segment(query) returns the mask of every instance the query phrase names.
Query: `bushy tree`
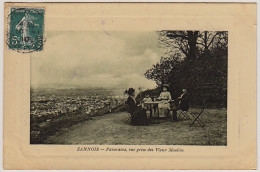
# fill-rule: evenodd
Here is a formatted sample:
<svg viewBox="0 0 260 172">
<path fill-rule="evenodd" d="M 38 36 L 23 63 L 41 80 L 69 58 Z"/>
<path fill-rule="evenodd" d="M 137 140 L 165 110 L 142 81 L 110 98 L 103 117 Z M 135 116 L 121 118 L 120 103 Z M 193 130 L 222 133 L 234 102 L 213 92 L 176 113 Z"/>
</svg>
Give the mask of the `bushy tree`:
<svg viewBox="0 0 260 172">
<path fill-rule="evenodd" d="M 170 90 L 174 98 L 180 95 L 180 91 L 184 88 L 188 89 L 191 94 L 193 104 L 195 104 L 203 99 L 209 103 L 219 105 L 226 105 L 227 83 L 227 61 L 228 33 L 223 31 L 219 32 L 201 31 L 160 31 L 158 33 L 161 47 L 164 47 L 165 53 L 161 58 L 160 62 L 152 66 L 152 68 L 147 70 L 145 74 L 146 78 L 154 80 L 159 87 L 163 84 L 170 84 Z"/>
</svg>

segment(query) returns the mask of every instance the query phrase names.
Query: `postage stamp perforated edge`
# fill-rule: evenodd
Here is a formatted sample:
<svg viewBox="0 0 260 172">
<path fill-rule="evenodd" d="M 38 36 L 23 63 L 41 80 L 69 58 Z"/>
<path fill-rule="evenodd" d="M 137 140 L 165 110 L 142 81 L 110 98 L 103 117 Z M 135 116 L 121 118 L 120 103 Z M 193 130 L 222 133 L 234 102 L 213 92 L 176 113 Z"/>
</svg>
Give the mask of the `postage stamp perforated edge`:
<svg viewBox="0 0 260 172">
<path fill-rule="evenodd" d="M 31 53 L 37 51 L 44 51 L 44 43 L 46 42 L 45 27 L 45 18 L 46 8 L 41 6 L 8 6 L 8 14 L 6 18 L 7 27 L 6 30 L 6 40 L 5 40 L 7 48 L 10 50 L 12 50 L 16 51 L 20 53 Z M 41 45 L 35 48 L 29 49 L 31 48 L 15 48 L 10 46 L 11 42 L 10 44 L 11 28 L 11 19 L 12 9 L 19 10 L 26 10 L 24 11 L 33 10 L 42 10 L 42 22 L 41 29 L 42 33 L 41 38 Z"/>
</svg>

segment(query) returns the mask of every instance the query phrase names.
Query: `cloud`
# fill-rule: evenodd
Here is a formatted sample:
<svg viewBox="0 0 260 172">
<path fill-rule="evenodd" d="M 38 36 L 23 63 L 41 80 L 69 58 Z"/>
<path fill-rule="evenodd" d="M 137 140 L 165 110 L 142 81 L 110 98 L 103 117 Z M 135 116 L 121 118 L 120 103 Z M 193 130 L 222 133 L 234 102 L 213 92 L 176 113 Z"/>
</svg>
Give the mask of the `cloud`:
<svg viewBox="0 0 260 172">
<path fill-rule="evenodd" d="M 160 59 L 160 49 L 156 47 L 157 41 L 157 35 L 153 32 L 110 32 L 109 34 L 102 32 L 49 32 L 44 47 L 44 51 L 32 54 L 31 59 L 31 87 L 43 87 L 50 84 L 61 84 L 65 87 L 75 86 L 84 87 L 127 87 L 131 86 L 136 87 L 142 87 L 151 88 L 155 87 L 155 83 L 153 81 L 147 80 L 144 76 L 145 71 L 150 68 L 154 63 Z"/>
</svg>

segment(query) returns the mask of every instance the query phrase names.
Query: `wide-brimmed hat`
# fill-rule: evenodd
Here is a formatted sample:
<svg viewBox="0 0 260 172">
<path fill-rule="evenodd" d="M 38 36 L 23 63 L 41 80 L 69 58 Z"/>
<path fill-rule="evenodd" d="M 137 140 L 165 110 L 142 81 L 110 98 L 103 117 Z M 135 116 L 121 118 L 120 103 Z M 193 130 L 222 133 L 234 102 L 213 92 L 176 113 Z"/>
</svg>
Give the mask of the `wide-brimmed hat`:
<svg viewBox="0 0 260 172">
<path fill-rule="evenodd" d="M 131 95 L 136 91 L 132 88 L 129 88 L 127 91 L 128 94 Z"/>
<path fill-rule="evenodd" d="M 169 86 L 168 84 L 164 84 L 163 83 L 162 88 L 165 87 L 166 87 L 168 90 Z"/>
</svg>

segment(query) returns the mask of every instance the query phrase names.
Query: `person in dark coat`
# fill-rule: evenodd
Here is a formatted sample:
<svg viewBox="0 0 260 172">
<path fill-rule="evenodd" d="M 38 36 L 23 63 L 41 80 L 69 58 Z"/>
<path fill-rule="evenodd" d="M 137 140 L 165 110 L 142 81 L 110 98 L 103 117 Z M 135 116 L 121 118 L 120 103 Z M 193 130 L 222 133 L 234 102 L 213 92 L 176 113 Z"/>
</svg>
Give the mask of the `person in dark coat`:
<svg viewBox="0 0 260 172">
<path fill-rule="evenodd" d="M 131 115 L 131 124 L 134 125 L 148 125 L 148 122 L 145 109 L 144 109 L 140 106 L 138 106 L 134 97 L 135 95 L 135 90 L 133 88 L 129 88 L 127 92 L 127 93 L 129 96 L 126 102 L 128 106 L 128 111 Z"/>
<path fill-rule="evenodd" d="M 182 94 L 179 98 L 180 102 L 180 109 L 183 111 L 188 111 L 189 109 L 189 96 L 186 89 L 184 89 L 182 90 Z"/>
</svg>

